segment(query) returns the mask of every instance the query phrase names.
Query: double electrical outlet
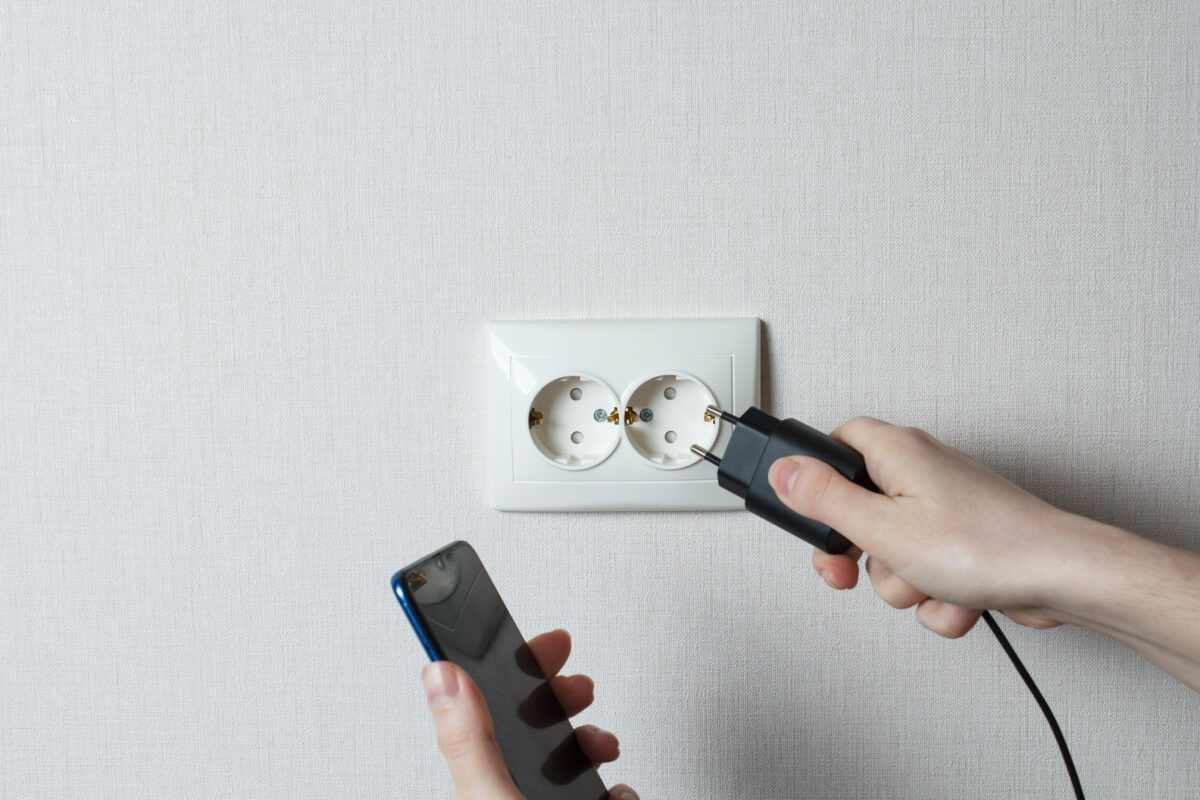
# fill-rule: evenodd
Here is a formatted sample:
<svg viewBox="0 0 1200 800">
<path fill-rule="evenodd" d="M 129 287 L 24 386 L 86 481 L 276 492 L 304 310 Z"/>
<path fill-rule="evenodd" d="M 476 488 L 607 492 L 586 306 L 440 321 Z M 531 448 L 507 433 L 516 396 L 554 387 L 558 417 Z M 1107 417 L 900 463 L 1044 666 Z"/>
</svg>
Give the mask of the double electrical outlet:
<svg viewBox="0 0 1200 800">
<path fill-rule="evenodd" d="M 737 413 L 758 402 L 759 370 L 759 324 L 757 319 L 712 320 L 501 322 L 487 326 L 491 505 L 502 510 L 705 509 L 741 508 L 737 498 L 717 487 L 715 469 L 690 451 L 693 443 L 707 449 L 721 446 L 730 433 L 705 409 L 711 404 Z"/>
<path fill-rule="evenodd" d="M 719 420 L 706 411 L 696 412 L 716 402 L 711 392 L 695 377 L 682 373 L 659 375 L 650 377 L 627 389 L 624 400 L 618 401 L 611 388 L 598 377 L 584 373 L 552 379 L 537 391 L 531 403 L 528 418 L 531 439 L 538 451 L 556 466 L 569 470 L 592 469 L 610 456 L 624 437 L 639 458 L 651 465 L 663 469 L 680 469 L 696 463 L 700 459 L 689 450 L 691 442 L 709 449 L 716 438 Z"/>
</svg>

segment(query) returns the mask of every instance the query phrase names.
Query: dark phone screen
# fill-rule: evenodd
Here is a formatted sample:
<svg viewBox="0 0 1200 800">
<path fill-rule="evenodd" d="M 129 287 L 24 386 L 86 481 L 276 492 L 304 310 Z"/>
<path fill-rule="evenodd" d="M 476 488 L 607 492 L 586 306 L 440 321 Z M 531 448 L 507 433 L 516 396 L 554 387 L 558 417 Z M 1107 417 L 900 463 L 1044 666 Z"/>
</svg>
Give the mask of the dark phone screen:
<svg viewBox="0 0 1200 800">
<path fill-rule="evenodd" d="M 492 715 L 498 744 L 517 786 L 529 800 L 604 800 L 608 793 L 599 776 L 578 745 L 573 728 L 473 548 L 463 541 L 406 568 L 397 575 L 397 592 L 402 592 L 415 624 L 423 628 L 438 657 L 462 666 L 480 688 Z"/>
</svg>

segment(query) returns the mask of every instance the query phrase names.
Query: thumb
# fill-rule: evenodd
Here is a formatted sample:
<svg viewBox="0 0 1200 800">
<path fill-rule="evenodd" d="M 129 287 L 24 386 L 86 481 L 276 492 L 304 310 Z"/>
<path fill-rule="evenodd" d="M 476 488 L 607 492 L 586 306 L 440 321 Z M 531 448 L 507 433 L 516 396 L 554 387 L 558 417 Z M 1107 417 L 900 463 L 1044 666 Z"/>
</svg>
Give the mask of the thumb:
<svg viewBox="0 0 1200 800">
<path fill-rule="evenodd" d="M 837 530 L 862 549 L 869 549 L 881 524 L 886 498 L 853 483 L 828 464 L 818 459 L 805 456 L 790 456 L 774 461 L 767 478 L 782 503 L 802 516 L 817 520 Z"/>
<path fill-rule="evenodd" d="M 439 747 L 450 770 L 455 787 L 455 797 L 485 799 L 500 798 L 520 800 L 521 795 L 511 778 L 496 741 L 491 717 L 483 697 L 470 677 L 458 666 L 446 661 L 437 661 L 424 666 L 422 680 L 426 691 L 428 704 L 434 719 Z"/>
</svg>

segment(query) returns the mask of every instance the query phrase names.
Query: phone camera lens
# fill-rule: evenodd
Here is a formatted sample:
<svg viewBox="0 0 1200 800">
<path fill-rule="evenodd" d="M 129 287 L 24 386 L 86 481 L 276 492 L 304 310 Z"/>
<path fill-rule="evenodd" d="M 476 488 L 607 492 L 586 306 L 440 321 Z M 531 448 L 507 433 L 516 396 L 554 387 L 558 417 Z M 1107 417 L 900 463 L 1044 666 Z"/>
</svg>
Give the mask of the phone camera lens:
<svg viewBox="0 0 1200 800">
<path fill-rule="evenodd" d="M 420 569 L 409 574 L 409 585 L 417 599 L 424 604 L 432 604 L 442 602 L 451 596 L 458 587 L 460 574 L 459 567 L 452 555 L 448 553 L 437 556 Z"/>
</svg>

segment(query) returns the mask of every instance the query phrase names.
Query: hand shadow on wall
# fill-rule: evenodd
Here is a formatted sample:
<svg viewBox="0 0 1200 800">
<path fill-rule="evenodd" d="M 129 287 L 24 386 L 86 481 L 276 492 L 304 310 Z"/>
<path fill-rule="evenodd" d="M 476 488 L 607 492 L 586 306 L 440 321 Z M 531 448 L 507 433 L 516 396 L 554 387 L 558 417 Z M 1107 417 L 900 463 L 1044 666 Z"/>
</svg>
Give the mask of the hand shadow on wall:
<svg viewBox="0 0 1200 800">
<path fill-rule="evenodd" d="M 1050 450 L 1030 444 L 1016 446 L 1009 444 L 1004 454 L 995 454 L 996 437 L 959 438 L 954 446 L 1033 494 L 1062 509 L 1131 531 L 1156 542 L 1199 552 L 1195 499 L 1169 487 L 1180 485 L 1180 475 L 1169 461 L 1143 457 L 1124 477 L 1112 460 L 1120 457 L 1115 453 L 1105 455 L 1106 465 L 1082 463 L 1072 451 Z M 1113 442 L 1114 451 L 1123 446 L 1121 442 Z"/>
<path fill-rule="evenodd" d="M 1126 529 L 1159 543 L 1200 552 L 1200 540 L 1196 532 L 1200 525 L 1196 499 L 1169 488 L 1180 484 L 1179 468 L 1166 459 L 1143 453 L 1123 479 L 1114 465 L 1107 469 L 1081 461 L 1075 449 L 1002 440 L 994 433 L 987 436 L 974 435 L 969 431 L 947 442 L 1033 494 L 1062 509 Z M 761 407 L 770 414 L 785 417 L 798 412 L 776 402 L 770 339 L 771 326 L 760 321 Z M 1125 440 L 1113 440 L 1112 449 L 1116 451 L 1127 445 Z M 1115 460 L 1120 455 L 1114 452 L 1106 457 Z M 903 420 L 892 420 L 899 424 L 912 424 Z M 997 452 L 998 441 L 1005 451 Z"/>
</svg>

